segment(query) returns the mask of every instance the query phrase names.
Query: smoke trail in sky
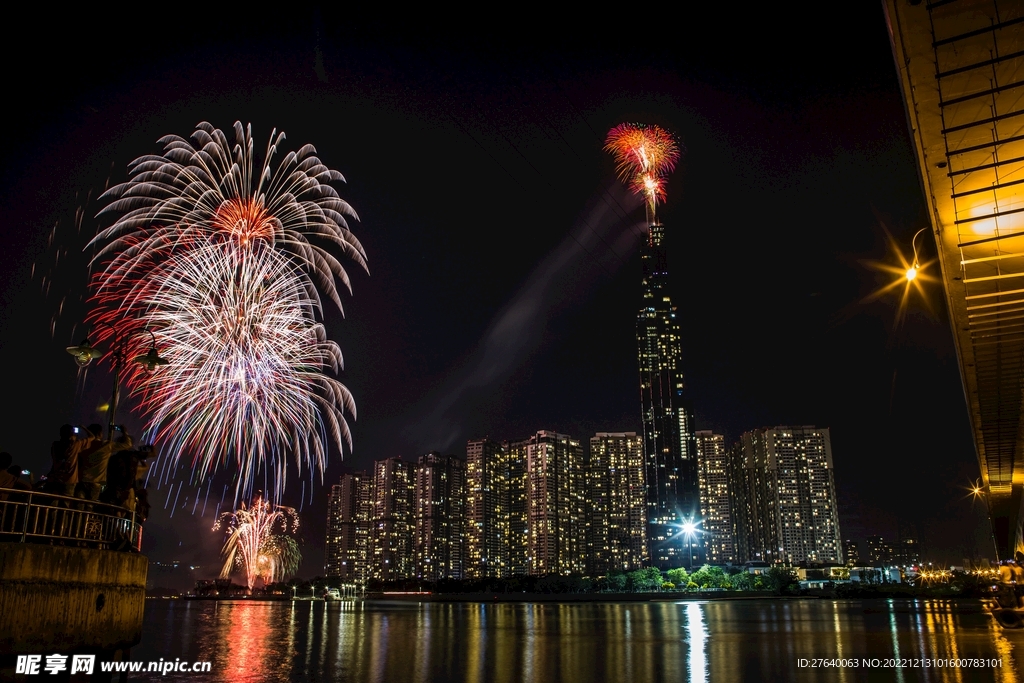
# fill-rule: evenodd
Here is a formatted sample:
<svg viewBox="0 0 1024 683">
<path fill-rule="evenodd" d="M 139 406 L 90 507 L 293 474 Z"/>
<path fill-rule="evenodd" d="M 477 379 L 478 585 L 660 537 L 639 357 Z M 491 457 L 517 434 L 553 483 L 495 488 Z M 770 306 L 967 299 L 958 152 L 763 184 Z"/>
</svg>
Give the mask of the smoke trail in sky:
<svg viewBox="0 0 1024 683">
<path fill-rule="evenodd" d="M 614 196 L 592 207 L 558 246 L 539 262 L 510 301 L 493 319 L 480 341 L 477 349 L 460 368 L 448 373 L 450 379 L 424 401 L 404 423 L 411 426 L 405 431 L 410 447 L 422 450 L 450 448 L 467 438 L 465 420 L 480 399 L 491 393 L 532 355 L 541 341 L 548 322 L 553 314 L 594 287 L 601 276 L 622 265 L 622 258 L 631 253 L 637 243 L 637 234 L 622 216 L 623 208 L 636 208 L 637 199 L 614 187 Z"/>
</svg>

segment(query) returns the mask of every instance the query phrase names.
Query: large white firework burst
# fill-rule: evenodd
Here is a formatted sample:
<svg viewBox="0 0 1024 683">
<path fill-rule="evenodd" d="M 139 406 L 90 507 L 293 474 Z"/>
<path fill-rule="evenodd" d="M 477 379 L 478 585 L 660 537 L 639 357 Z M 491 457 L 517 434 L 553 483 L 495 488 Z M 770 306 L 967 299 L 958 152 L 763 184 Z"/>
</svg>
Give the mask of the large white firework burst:
<svg viewBox="0 0 1024 683">
<path fill-rule="evenodd" d="M 285 486 L 288 454 L 314 471 L 323 472 L 327 456 L 324 425 L 335 443 L 351 446 L 351 436 L 343 411 L 356 412 L 350 391 L 323 371 L 339 372 L 343 363 L 339 346 L 326 338 L 323 325 L 315 320 L 319 302 L 310 297 L 292 258 L 260 243 L 243 248 L 214 243 L 175 254 L 156 272 L 138 302 L 170 362 L 157 373 L 141 376 L 137 386 L 146 412 L 171 466 L 183 455 L 191 456 L 192 471 L 202 480 L 230 458 L 236 464 L 242 498 L 249 498 L 259 469 L 266 467 L 272 477 L 271 490 L 278 496 Z"/>
<path fill-rule="evenodd" d="M 149 434 L 155 438 L 166 473 L 183 460 L 189 460 L 198 483 L 231 462 L 236 466 L 235 500 L 250 496 L 259 471 L 268 479 L 263 486 L 276 503 L 284 491 L 289 455 L 300 471 L 323 474 L 330 442 L 352 448 L 345 411 L 355 417 L 355 404 L 347 388 L 326 373 L 341 371 L 340 348 L 326 337 L 322 323 L 321 290 L 341 309 L 336 279 L 351 291 L 349 276 L 334 253 L 344 253 L 365 269 L 365 253 L 346 222 L 356 214 L 329 183 L 344 179 L 322 164 L 310 144 L 275 161 L 285 134 L 274 131 L 262 160 L 256 158 L 251 129 L 235 123 L 235 144 L 211 124 L 201 123 L 189 140 L 175 136 L 164 137 L 164 154 L 140 157 L 130 165 L 130 179 L 102 195 L 111 202 L 100 213 L 118 215 L 113 224 L 99 232 L 90 245 L 96 250 L 92 321 L 100 340 L 116 327 L 131 343 L 127 356 L 145 352 L 148 337 L 141 330 L 152 331 L 168 364 L 153 374 L 130 368 L 125 382 L 141 400 Z"/>
<path fill-rule="evenodd" d="M 359 219 L 352 208 L 329 183 L 344 180 L 342 174 L 323 165 L 311 144 L 286 154 L 275 167 L 274 162 L 286 134 L 273 131 L 264 156 L 258 164 L 251 127 L 234 123 L 235 144 L 220 130 L 203 121 L 188 140 L 172 134 L 161 139 L 165 153 L 140 157 L 129 165 L 130 179 L 107 190 L 99 199 L 111 201 L 99 214 L 121 214 L 111 226 L 99 232 L 90 245 L 99 248 L 93 263 L 103 263 L 108 285 L 125 279 L 136 280 L 163 252 L 214 238 L 244 246 L 260 240 L 295 254 L 303 268 L 341 309 L 335 278 L 352 291 L 347 270 L 329 249 L 337 249 L 366 269 L 366 252 L 348 227 L 347 218 Z"/>
</svg>

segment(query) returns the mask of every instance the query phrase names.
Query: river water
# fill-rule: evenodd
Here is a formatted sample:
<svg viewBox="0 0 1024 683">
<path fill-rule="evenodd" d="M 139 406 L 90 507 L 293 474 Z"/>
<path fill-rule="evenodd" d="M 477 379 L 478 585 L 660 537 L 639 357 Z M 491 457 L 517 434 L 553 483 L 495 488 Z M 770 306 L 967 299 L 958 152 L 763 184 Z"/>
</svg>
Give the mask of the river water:
<svg viewBox="0 0 1024 683">
<path fill-rule="evenodd" d="M 1024 631 L 1002 631 L 978 601 L 922 601 L 782 599 L 621 603 L 525 604 L 175 601 L 147 600 L 143 640 L 132 652 L 132 660 L 211 661 L 210 674 L 141 675 L 139 680 L 408 682 L 529 683 L 576 683 L 672 681 L 951 681 L 1024 681 Z M 846 666 L 812 667 L 816 659 Z"/>
</svg>

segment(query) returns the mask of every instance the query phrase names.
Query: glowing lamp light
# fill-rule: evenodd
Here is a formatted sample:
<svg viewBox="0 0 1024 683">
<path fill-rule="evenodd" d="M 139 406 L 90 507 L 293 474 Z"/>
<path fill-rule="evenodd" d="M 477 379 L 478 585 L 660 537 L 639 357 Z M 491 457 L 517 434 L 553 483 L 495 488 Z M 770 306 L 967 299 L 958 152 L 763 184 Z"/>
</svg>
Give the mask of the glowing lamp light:
<svg viewBox="0 0 1024 683">
<path fill-rule="evenodd" d="M 79 367 L 84 367 L 90 364 L 92 360 L 102 357 L 103 353 L 91 345 L 90 341 L 86 337 L 79 345 L 75 346 L 66 347 L 66 351 L 73 356 Z"/>
<path fill-rule="evenodd" d="M 696 530 L 696 525 L 691 522 L 686 522 L 682 527 L 683 532 L 688 535 L 692 535 Z"/>
<path fill-rule="evenodd" d="M 916 262 L 915 264 L 906 270 L 905 276 L 908 282 L 912 282 L 917 276 L 919 268 L 919 266 Z"/>
<path fill-rule="evenodd" d="M 153 372 L 157 367 L 168 364 L 167 360 L 159 356 L 155 347 L 151 347 L 149 351 L 146 354 L 137 356 L 134 360 L 144 366 L 148 372 Z"/>
</svg>

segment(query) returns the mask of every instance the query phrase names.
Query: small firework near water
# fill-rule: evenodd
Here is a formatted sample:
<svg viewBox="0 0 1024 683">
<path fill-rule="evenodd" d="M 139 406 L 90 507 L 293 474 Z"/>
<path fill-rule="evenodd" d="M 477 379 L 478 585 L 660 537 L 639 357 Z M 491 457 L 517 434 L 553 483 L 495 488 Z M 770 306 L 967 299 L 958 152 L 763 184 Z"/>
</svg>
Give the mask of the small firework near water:
<svg viewBox="0 0 1024 683">
<path fill-rule="evenodd" d="M 250 507 L 246 507 L 243 502 L 236 511 L 223 513 L 214 527 L 215 531 L 226 527 L 227 535 L 222 551 L 223 564 L 220 578 L 228 579 L 235 570 L 245 573 L 248 588 L 252 590 L 259 578 L 266 585 L 283 581 L 297 571 L 301 558 L 297 544 L 292 536 L 298 529 L 299 519 L 295 509 L 272 504 L 261 496 L 257 496 Z"/>
<path fill-rule="evenodd" d="M 665 199 L 665 183 L 667 174 L 674 169 L 680 157 L 680 146 L 674 137 L 660 126 L 630 123 L 623 123 L 610 130 L 606 138 L 605 149 L 614 156 L 620 179 L 629 185 L 634 192 L 645 196 L 649 223 L 654 221 L 657 202 Z"/>
<path fill-rule="evenodd" d="M 340 450 L 353 447 L 345 413 L 355 417 L 355 404 L 349 391 L 329 374 L 342 370 L 341 349 L 324 334 L 321 291 L 341 310 L 338 281 L 351 293 L 350 277 L 337 256 L 344 255 L 366 270 L 366 253 L 347 225 L 357 216 L 330 183 L 345 181 L 341 174 L 324 166 L 311 144 L 280 156 L 285 134 L 274 132 L 261 159 L 256 156 L 251 128 L 235 123 L 233 146 L 222 131 L 202 122 L 190 138 L 163 137 L 164 154 L 139 157 L 129 167 L 129 180 L 108 190 L 100 199 L 109 202 L 98 216 L 114 215 L 114 222 L 94 237 L 93 309 L 88 318 L 99 341 L 117 332 L 128 344 L 126 358 L 144 354 L 153 340 L 169 363 L 152 374 L 139 366 L 126 369 L 126 384 L 141 403 L 149 436 L 160 448 L 162 473 L 173 472 L 180 462 L 190 463 L 194 481 L 201 483 L 224 468 L 235 480 L 235 501 L 251 497 L 258 474 L 273 503 L 280 501 L 290 460 L 301 474 L 323 474 L 331 442 Z"/>
</svg>

